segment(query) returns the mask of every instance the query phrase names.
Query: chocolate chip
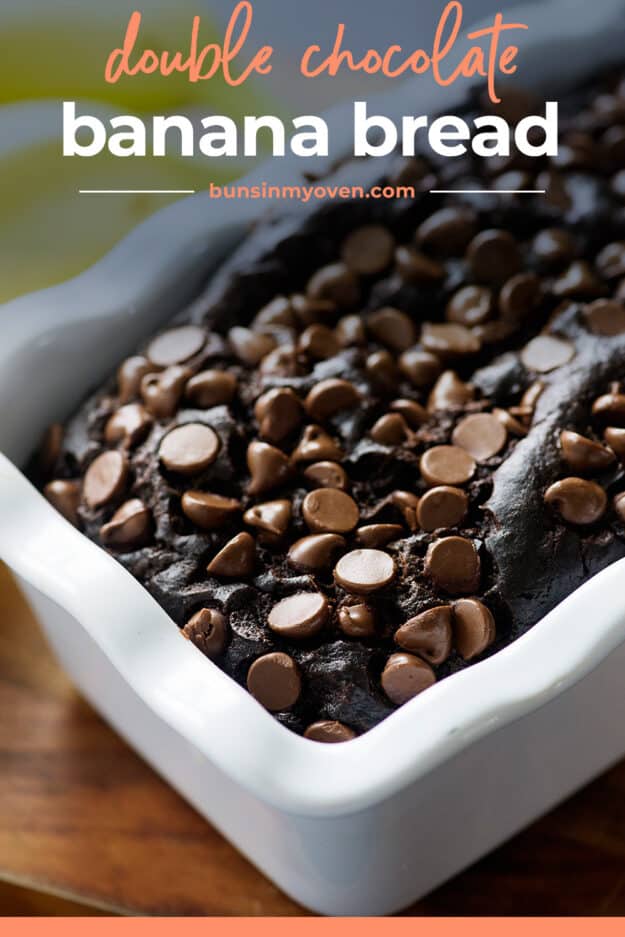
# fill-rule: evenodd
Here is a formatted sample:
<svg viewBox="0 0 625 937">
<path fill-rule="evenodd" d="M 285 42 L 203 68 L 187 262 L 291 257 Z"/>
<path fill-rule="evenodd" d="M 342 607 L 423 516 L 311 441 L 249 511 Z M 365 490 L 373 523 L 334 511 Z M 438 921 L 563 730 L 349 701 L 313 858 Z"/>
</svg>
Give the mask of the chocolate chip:
<svg viewBox="0 0 625 937">
<path fill-rule="evenodd" d="M 478 590 L 480 578 L 480 560 L 474 544 L 471 540 L 456 536 L 451 536 L 435 540 L 428 548 L 425 567 L 428 574 L 432 579 L 437 587 L 452 595 L 461 595 Z"/>
<path fill-rule="evenodd" d="M 127 458 L 120 451 L 105 451 L 95 458 L 86 471 L 83 484 L 83 497 L 88 506 L 92 508 L 99 508 L 120 496 L 125 488 L 127 483 L 129 468 Z"/>
<path fill-rule="evenodd" d="M 155 338 L 149 345 L 147 351 L 147 356 L 152 363 L 158 367 L 166 367 L 183 363 L 200 353 L 206 342 L 206 334 L 204 330 L 196 326 L 188 325 L 169 330 Z"/>
<path fill-rule="evenodd" d="M 613 300 L 599 299 L 583 308 L 583 315 L 587 326 L 594 334 L 611 337 L 625 333 L 625 304 Z"/>
<path fill-rule="evenodd" d="M 536 235 L 532 243 L 532 249 L 537 259 L 547 268 L 557 267 L 569 262 L 575 257 L 576 247 L 573 236 L 567 230 L 556 228 L 548 228 L 541 231 Z"/>
<path fill-rule="evenodd" d="M 100 528 L 100 537 L 105 545 L 121 549 L 128 549 L 136 547 L 145 542 L 150 532 L 152 521 L 151 512 L 140 499 L 135 498 L 126 502 L 116 511 L 111 520 Z"/>
<path fill-rule="evenodd" d="M 391 502 L 400 512 L 409 529 L 413 531 L 418 528 L 417 513 L 419 503 L 419 498 L 411 492 L 400 490 L 396 490 L 391 493 Z"/>
<path fill-rule="evenodd" d="M 273 443 L 279 443 L 298 428 L 302 424 L 303 414 L 303 405 L 299 398 L 291 388 L 274 388 L 261 395 L 256 402 L 254 410 L 255 416 L 259 424 L 260 434 L 263 438 Z"/>
<path fill-rule="evenodd" d="M 312 276 L 307 285 L 307 294 L 310 298 L 318 300 L 328 300 L 342 308 L 349 308 L 358 304 L 360 297 L 360 289 L 358 280 L 354 273 L 343 262 L 337 262 L 324 267 L 319 270 Z"/>
<path fill-rule="evenodd" d="M 143 376 L 141 383 L 141 396 L 148 411 L 157 419 L 168 419 L 175 414 L 184 393 L 186 385 L 191 375 L 190 371 L 184 367 L 174 365 L 159 373 L 150 373 Z"/>
<path fill-rule="evenodd" d="M 487 413 L 476 413 L 463 418 L 456 426 L 452 435 L 453 444 L 468 452 L 477 462 L 484 462 L 496 455 L 505 447 L 507 440 L 507 432 L 501 421 L 494 415 Z"/>
<path fill-rule="evenodd" d="M 395 252 L 396 273 L 406 282 L 424 285 L 432 285 L 445 278 L 445 268 L 430 257 L 405 245 L 400 245 Z"/>
<path fill-rule="evenodd" d="M 260 364 L 260 372 L 265 375 L 285 377 L 294 377 L 298 372 L 298 366 L 297 353 L 294 346 L 289 345 L 276 348 L 264 357 Z"/>
<path fill-rule="evenodd" d="M 216 494 L 195 490 L 189 490 L 184 493 L 181 500 L 181 505 L 183 512 L 188 519 L 198 527 L 208 530 L 218 529 L 231 521 L 241 511 L 241 505 L 238 500 Z"/>
<path fill-rule="evenodd" d="M 446 318 L 449 322 L 458 324 L 468 327 L 484 323 L 492 316 L 494 302 L 492 291 L 485 287 L 470 285 L 462 288 L 455 293 L 448 303 L 446 309 Z"/>
<path fill-rule="evenodd" d="M 216 609 L 208 608 L 202 608 L 192 616 L 182 629 L 182 634 L 194 644 L 209 658 L 219 657 L 225 646 L 229 631 L 226 617 Z"/>
<path fill-rule="evenodd" d="M 245 327 L 235 326 L 228 331 L 228 339 L 233 352 L 240 361 L 249 366 L 255 366 L 275 348 L 276 342 L 272 336 L 255 332 Z"/>
<path fill-rule="evenodd" d="M 318 571 L 330 568 L 339 552 L 345 549 L 346 543 L 343 537 L 336 534 L 326 533 L 325 534 L 309 535 L 298 540 L 289 548 L 288 555 L 289 562 L 294 566 L 305 570 Z"/>
<path fill-rule="evenodd" d="M 530 273 L 521 273 L 512 277 L 503 285 L 499 298 L 499 309 L 503 319 L 514 324 L 521 323 L 531 315 L 541 301 L 541 284 L 538 277 Z"/>
<path fill-rule="evenodd" d="M 422 660 L 410 654 L 397 653 L 390 656 L 382 673 L 381 680 L 382 687 L 387 696 L 395 705 L 400 706 L 430 687 L 436 682 L 436 677 L 430 666 Z"/>
<path fill-rule="evenodd" d="M 336 303 L 328 299 L 315 299 L 302 294 L 296 294 L 290 297 L 290 301 L 293 309 L 300 324 L 304 327 L 308 325 L 320 322 L 328 321 L 335 318 L 337 307 Z"/>
<path fill-rule="evenodd" d="M 129 447 L 133 447 L 141 442 L 147 434 L 152 424 L 152 419 L 143 405 L 136 403 L 131 403 L 123 406 L 111 415 L 105 426 L 104 435 L 105 441 L 110 445 L 122 442 Z"/>
<path fill-rule="evenodd" d="M 325 360 L 335 356 L 340 352 L 340 344 L 334 332 L 326 326 L 321 324 L 314 324 L 305 329 L 300 336 L 298 343 L 298 350 L 313 360 Z"/>
<path fill-rule="evenodd" d="M 356 539 L 359 544 L 368 548 L 378 548 L 386 546 L 387 544 L 404 536 L 404 530 L 401 525 L 380 523 L 359 527 L 356 532 Z"/>
<path fill-rule="evenodd" d="M 554 506 L 564 520 L 572 524 L 583 525 L 593 524 L 604 515 L 607 504 L 607 497 L 605 491 L 599 485 L 594 482 L 575 477 L 567 477 L 551 485 L 543 496 L 546 503 Z"/>
<path fill-rule="evenodd" d="M 414 345 L 417 335 L 415 326 L 411 318 L 405 313 L 392 307 L 384 307 L 371 314 L 367 319 L 367 326 L 372 335 L 381 343 L 398 352 L 404 351 Z"/>
<path fill-rule="evenodd" d="M 390 264 L 393 256 L 395 242 L 391 233 L 385 228 L 379 225 L 367 225 L 352 231 L 344 241 L 341 248 L 341 256 L 348 268 L 356 274 L 366 276 L 370 276 L 383 273 Z"/>
<path fill-rule="evenodd" d="M 399 359 L 399 367 L 404 376 L 416 387 L 420 389 L 430 387 L 436 380 L 441 372 L 442 366 L 439 358 L 435 355 L 422 349 L 414 348 L 402 353 Z"/>
<path fill-rule="evenodd" d="M 397 367 L 394 357 L 386 350 L 380 350 L 369 355 L 366 360 L 366 370 L 367 374 L 373 383 L 378 387 L 390 390 L 394 388 L 397 378 Z"/>
<path fill-rule="evenodd" d="M 152 371 L 153 367 L 145 357 L 137 355 L 127 358 L 120 366 L 117 373 L 117 380 L 120 403 L 125 404 L 138 396 L 140 391 L 142 380 L 144 376 Z"/>
<path fill-rule="evenodd" d="M 476 235 L 468 246 L 467 253 L 467 258 L 474 276 L 479 282 L 497 285 L 503 283 L 517 273 L 521 266 L 521 255 L 518 243 L 506 230 L 491 229 L 483 231 Z"/>
<path fill-rule="evenodd" d="M 411 429 L 417 429 L 429 419 L 427 412 L 423 406 L 415 401 L 403 398 L 392 401 L 389 406 L 390 410 L 401 415 Z"/>
<path fill-rule="evenodd" d="M 292 475 L 292 468 L 288 458 L 280 449 L 259 441 L 252 441 L 247 448 L 247 463 L 251 478 L 246 491 L 251 495 L 256 495 L 264 493 L 282 485 Z"/>
<path fill-rule="evenodd" d="M 79 481 L 61 480 L 54 480 L 45 485 L 43 490 L 43 494 L 52 506 L 67 520 L 75 526 L 78 526 L 78 509 L 81 498 L 81 485 Z"/>
<path fill-rule="evenodd" d="M 618 427 L 625 426 L 625 394 L 615 392 L 613 393 L 605 394 L 596 399 L 593 404 L 592 409 L 593 416 L 604 425 L 608 424 Z"/>
<path fill-rule="evenodd" d="M 616 427 L 606 427 L 604 434 L 604 438 L 606 442 L 616 454 L 621 461 L 625 458 L 625 429 Z"/>
<path fill-rule="evenodd" d="M 383 588 L 391 582 L 395 575 L 395 564 L 393 558 L 388 554 L 378 549 L 357 549 L 346 554 L 338 562 L 334 570 L 334 576 L 337 583 L 348 592 L 361 593 L 366 594 Z"/>
<path fill-rule="evenodd" d="M 602 276 L 607 280 L 617 279 L 625 275 L 625 241 L 609 243 L 601 250 L 596 259 L 596 266 Z"/>
<path fill-rule="evenodd" d="M 449 485 L 453 486 L 466 484 L 473 476 L 477 467 L 473 458 L 465 449 L 456 446 L 443 445 L 433 447 L 424 453 L 420 462 L 420 470 L 423 477 L 429 485 Z"/>
<path fill-rule="evenodd" d="M 267 536 L 272 540 L 281 538 L 286 532 L 290 524 L 292 513 L 292 507 L 291 502 L 285 499 L 281 499 L 256 505 L 248 509 L 243 516 L 244 522 L 250 526 L 257 528 L 260 534 Z"/>
<path fill-rule="evenodd" d="M 534 381 L 526 390 L 523 395 L 520 402 L 521 407 L 534 410 L 538 401 L 538 400 L 544 391 L 546 385 L 541 381 Z"/>
<path fill-rule="evenodd" d="M 376 625 L 375 612 L 364 602 L 352 599 L 347 601 L 341 605 L 338 611 L 338 622 L 340 630 L 349 637 L 364 639 L 371 637 L 375 634 Z"/>
<path fill-rule="evenodd" d="M 424 349 L 442 359 L 454 358 L 476 353 L 480 350 L 481 344 L 479 338 L 470 330 L 462 325 L 454 323 L 427 323 L 423 324 L 421 335 L 421 343 Z"/>
<path fill-rule="evenodd" d="M 329 606 L 326 596 L 319 592 L 302 592 L 283 599 L 274 606 L 268 616 L 268 624 L 271 630 L 289 639 L 304 639 L 312 637 L 322 630 L 327 622 L 329 615 Z"/>
<path fill-rule="evenodd" d="M 547 373 L 568 363 L 575 355 L 575 347 L 570 341 L 550 335 L 539 335 L 530 341 L 520 353 L 521 360 L 527 369 L 541 373 Z"/>
<path fill-rule="evenodd" d="M 370 431 L 370 435 L 373 440 L 381 445 L 396 446 L 413 441 L 413 435 L 404 418 L 399 413 L 388 413 L 378 419 Z"/>
<path fill-rule="evenodd" d="M 566 430 L 561 432 L 560 437 L 563 458 L 572 469 L 577 472 L 599 472 L 610 466 L 614 461 L 615 457 L 613 452 L 594 441 L 575 432 Z"/>
<path fill-rule="evenodd" d="M 477 227 L 477 218 L 473 212 L 464 208 L 450 208 L 442 208 L 428 217 L 418 228 L 416 234 L 417 243 L 443 256 L 461 255 L 474 235 Z"/>
<path fill-rule="evenodd" d="M 175 428 L 165 435 L 159 447 L 159 457 L 164 466 L 169 470 L 183 475 L 190 476 L 201 473 L 213 463 L 217 457 L 220 447 L 220 439 L 212 428 L 202 423 L 189 423 Z"/>
<path fill-rule="evenodd" d="M 493 616 L 489 609 L 480 601 L 476 599 L 461 599 L 453 602 L 453 623 L 454 645 L 461 657 L 465 660 L 471 660 L 480 655 L 494 641 L 496 634 L 496 628 Z"/>
<path fill-rule="evenodd" d="M 302 512 L 305 520 L 310 530 L 315 533 L 347 533 L 355 528 L 359 520 L 359 508 L 355 501 L 343 491 L 332 488 L 319 488 L 306 495 L 302 504 Z"/>
<path fill-rule="evenodd" d="M 349 741 L 356 737 L 356 733 L 351 729 L 340 722 L 336 721 L 319 721 L 308 726 L 304 732 L 304 737 L 315 742 L 326 743 L 339 743 Z"/>
<path fill-rule="evenodd" d="M 272 652 L 256 659 L 249 670 L 247 677 L 247 687 L 252 696 L 262 705 L 271 712 L 276 712 L 288 709 L 296 703 L 301 693 L 302 686 L 300 673 L 296 663 L 291 657 L 284 653 L 278 652 Z"/>
<path fill-rule="evenodd" d="M 442 605 L 427 610 L 410 619 L 395 632 L 395 640 L 403 649 L 419 655 L 432 664 L 438 665 L 444 662 L 451 654 L 452 633 L 451 629 L 452 611 L 450 605 Z"/>
<path fill-rule="evenodd" d="M 277 296 L 267 304 L 261 308 L 254 318 L 253 323 L 253 328 L 260 330 L 266 326 L 283 326 L 287 328 L 295 328 L 297 324 L 297 318 L 293 309 L 290 299 L 284 296 Z"/>
<path fill-rule="evenodd" d="M 328 378 L 314 385 L 305 399 L 305 408 L 311 418 L 319 422 L 323 422 L 342 410 L 352 409 L 360 403 L 360 395 L 357 389 L 351 382 L 336 378 Z"/>
<path fill-rule="evenodd" d="M 437 486 L 426 492 L 419 501 L 417 512 L 417 520 L 422 529 L 429 532 L 445 528 L 451 528 L 460 525 L 466 516 L 468 509 L 468 497 L 461 489 L 449 486 Z"/>
<path fill-rule="evenodd" d="M 238 534 L 226 543 L 207 566 L 207 572 L 217 577 L 235 579 L 248 577 L 254 571 L 256 549 L 254 540 L 249 533 L 243 532 Z"/>
<path fill-rule="evenodd" d="M 321 461 L 310 465 L 305 469 L 303 473 L 308 482 L 315 488 L 333 488 L 341 490 L 346 490 L 348 486 L 348 477 L 344 470 L 338 463 L 330 461 Z"/>
<path fill-rule="evenodd" d="M 427 408 L 430 413 L 440 410 L 462 408 L 473 399 L 475 392 L 472 386 L 462 381 L 454 371 L 446 371 L 440 375 L 429 396 Z"/>
<path fill-rule="evenodd" d="M 359 315 L 348 315 L 341 318 L 338 322 L 335 329 L 335 335 L 339 345 L 343 348 L 352 346 L 365 344 L 366 340 L 366 335 L 364 325 L 362 319 Z"/>
<path fill-rule="evenodd" d="M 569 266 L 552 284 L 552 291 L 555 296 L 562 298 L 573 298 L 582 299 L 593 298 L 602 294 L 602 286 L 587 261 L 574 261 Z"/>
<path fill-rule="evenodd" d="M 314 425 L 309 425 L 305 429 L 298 445 L 293 452 L 291 458 L 295 462 L 337 461 L 343 459 L 343 451 L 321 427 Z"/>
<path fill-rule="evenodd" d="M 521 437 L 526 436 L 528 431 L 525 425 L 518 420 L 510 411 L 499 408 L 494 408 L 491 414 L 501 422 L 507 433 L 514 436 Z M 531 410 L 524 408 L 518 408 L 531 414 Z"/>
<path fill-rule="evenodd" d="M 235 395 L 237 387 L 237 380 L 235 376 L 227 371 L 213 370 L 204 370 L 191 377 L 185 388 L 185 396 L 193 404 L 201 408 L 209 408 L 230 403 Z"/>
</svg>

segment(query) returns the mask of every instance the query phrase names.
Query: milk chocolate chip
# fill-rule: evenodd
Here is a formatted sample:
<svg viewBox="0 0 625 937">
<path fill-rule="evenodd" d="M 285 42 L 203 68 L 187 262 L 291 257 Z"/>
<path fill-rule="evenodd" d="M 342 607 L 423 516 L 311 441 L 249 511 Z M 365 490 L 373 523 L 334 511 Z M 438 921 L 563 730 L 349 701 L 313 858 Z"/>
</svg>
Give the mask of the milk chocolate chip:
<svg viewBox="0 0 625 937">
<path fill-rule="evenodd" d="M 480 560 L 473 541 L 457 536 L 451 536 L 434 541 L 428 548 L 425 565 L 426 571 L 438 587 L 451 595 L 461 595 L 474 592 L 478 589 L 480 578 Z"/>
<path fill-rule="evenodd" d="M 305 520 L 312 533 L 347 533 L 355 528 L 359 520 L 359 508 L 355 501 L 343 491 L 333 488 L 319 488 L 306 495 L 302 505 L 302 512 Z"/>
<path fill-rule="evenodd" d="M 135 498 L 126 502 L 116 511 L 111 520 L 100 528 L 100 537 L 106 545 L 120 549 L 130 549 L 144 543 L 150 532 L 152 520 L 150 511 L 141 500 Z"/>
<path fill-rule="evenodd" d="M 476 599 L 461 599 L 453 602 L 453 622 L 454 644 L 457 651 L 464 660 L 471 660 L 480 655 L 494 641 L 496 634 L 495 622 L 492 613 L 482 602 Z"/>
<path fill-rule="evenodd" d="M 451 628 L 452 610 L 450 605 L 442 605 L 427 610 L 410 619 L 395 632 L 395 640 L 403 649 L 417 654 L 432 664 L 438 665 L 444 662 L 449 656 L 451 652 L 452 633 Z"/>
<path fill-rule="evenodd" d="M 458 488 L 450 486 L 437 486 L 428 490 L 420 499 L 417 510 L 417 517 L 419 525 L 424 531 L 431 532 L 438 529 L 455 527 L 461 524 L 466 516 L 468 509 L 468 498 L 464 491 Z"/>
<path fill-rule="evenodd" d="M 334 577 L 338 584 L 348 592 L 360 593 L 364 594 L 382 589 L 390 583 L 395 575 L 395 564 L 393 558 L 388 554 L 378 549 L 357 549 L 348 553 L 339 560 L 334 571 Z"/>
<path fill-rule="evenodd" d="M 494 415 L 486 413 L 476 413 L 466 417 L 457 424 L 452 435 L 453 444 L 468 452 L 477 462 L 484 462 L 496 455 L 505 447 L 507 439 L 507 433 L 503 424 Z"/>
<path fill-rule="evenodd" d="M 324 628 L 329 616 L 329 607 L 327 599 L 321 592 L 302 592 L 283 599 L 274 606 L 268 616 L 268 623 L 271 630 L 289 639 L 304 639 L 312 637 Z"/>
<path fill-rule="evenodd" d="M 387 544 L 404 536 L 404 529 L 401 525 L 393 524 L 378 523 L 359 527 L 356 532 L 356 538 L 359 544 L 365 547 L 372 548 L 378 548 L 386 546 Z"/>
<path fill-rule="evenodd" d="M 184 493 L 181 500 L 182 511 L 188 519 L 198 527 L 208 530 L 218 529 L 231 521 L 241 511 L 241 505 L 238 500 L 212 493 L 195 490 L 189 490 Z"/>
<path fill-rule="evenodd" d="M 128 403 L 111 415 L 106 424 L 104 432 L 105 441 L 111 446 L 121 441 L 130 448 L 140 443 L 146 436 L 152 424 L 152 419 L 144 406 L 138 403 Z"/>
<path fill-rule="evenodd" d="M 202 608 L 192 616 L 182 629 L 183 636 L 192 641 L 204 654 L 210 658 L 218 657 L 224 649 L 228 635 L 228 625 L 226 617 L 216 609 L 208 608 Z"/>
<path fill-rule="evenodd" d="M 279 443 L 298 428 L 301 424 L 303 419 L 303 406 L 298 396 L 289 388 L 275 388 L 260 396 L 256 402 L 254 412 L 260 428 L 260 436 L 272 443 Z"/>
<path fill-rule="evenodd" d="M 358 280 L 354 273 L 344 263 L 338 262 L 324 267 L 317 271 L 308 282 L 307 293 L 310 298 L 315 299 L 327 300 L 343 308 L 348 308 L 356 305 L 360 298 L 360 289 Z"/>
<path fill-rule="evenodd" d="M 521 352 L 521 359 L 526 368 L 541 373 L 547 373 L 569 362 L 575 356 L 575 347 L 570 341 L 549 335 L 540 335 L 530 341 Z"/>
<path fill-rule="evenodd" d="M 425 452 L 421 458 L 420 467 L 421 473 L 426 482 L 431 485 L 456 486 L 465 484 L 472 478 L 476 470 L 476 464 L 473 457 L 464 449 L 458 446 L 442 445 L 433 447 Z"/>
<path fill-rule="evenodd" d="M 201 473 L 213 463 L 217 457 L 220 446 L 219 438 L 212 428 L 204 424 L 198 423 L 188 423 L 173 429 L 162 440 L 159 450 L 159 457 L 164 466 L 169 470 L 183 475 L 190 476 Z"/>
<path fill-rule="evenodd" d="M 228 331 L 228 338 L 233 352 L 240 361 L 249 366 L 255 366 L 275 348 L 277 342 L 272 336 L 255 332 L 245 327 L 235 326 Z"/>
<path fill-rule="evenodd" d="M 575 432 L 566 430 L 561 432 L 560 437 L 563 458 L 574 471 L 581 472 L 599 472 L 610 466 L 615 460 L 614 453 L 596 442 Z"/>
<path fill-rule="evenodd" d="M 475 391 L 472 386 L 462 381 L 454 371 L 446 371 L 441 374 L 433 388 L 428 399 L 427 408 L 430 413 L 441 410 L 465 407 L 467 403 L 473 399 Z"/>
<path fill-rule="evenodd" d="M 328 744 L 346 742 L 356 737 L 356 733 L 351 729 L 340 722 L 325 720 L 316 722 L 307 727 L 304 733 L 304 737 L 313 741 Z"/>
<path fill-rule="evenodd" d="M 473 273 L 477 280 L 483 283 L 492 283 L 496 285 L 503 283 L 519 271 L 521 264 L 521 256 L 519 247 L 515 239 L 507 231 L 494 229 L 480 232 L 471 242 L 467 251 L 467 257 Z"/>
<path fill-rule="evenodd" d="M 289 549 L 288 558 L 291 565 L 305 570 L 320 571 L 330 568 L 333 564 L 337 554 L 346 548 L 346 541 L 342 536 L 330 533 L 310 535 L 297 540 Z"/>
<path fill-rule="evenodd" d="M 185 367 L 174 365 L 159 373 L 148 373 L 142 378 L 140 391 L 144 403 L 148 411 L 157 419 L 168 419 L 175 414 L 182 397 L 191 372 Z"/>
<path fill-rule="evenodd" d="M 120 451 L 107 451 L 100 454 L 90 465 L 85 474 L 83 485 L 83 497 L 88 506 L 92 508 L 99 508 L 120 496 L 126 486 L 129 468 L 126 457 Z"/>
<path fill-rule="evenodd" d="M 152 364 L 163 368 L 173 365 L 184 363 L 199 353 L 203 348 L 206 342 L 206 334 L 203 329 L 192 325 L 188 325 L 172 329 L 156 337 L 148 346 L 147 355 Z"/>
<path fill-rule="evenodd" d="M 583 313 L 587 326 L 594 334 L 610 337 L 625 334 L 625 305 L 614 300 L 600 299 L 586 306 Z"/>
<path fill-rule="evenodd" d="M 78 526 L 78 509 L 81 497 L 81 485 L 79 481 L 61 480 L 55 480 L 48 483 L 43 490 L 44 495 L 53 507 L 67 520 L 75 526 Z"/>
<path fill-rule="evenodd" d="M 320 382 L 313 387 L 307 396 L 305 402 L 305 408 L 311 418 L 319 422 L 323 422 L 342 410 L 351 409 L 360 403 L 360 395 L 357 389 L 351 382 L 335 378 L 330 378 Z"/>
<path fill-rule="evenodd" d="M 399 359 L 399 367 L 403 375 L 416 387 L 421 389 L 430 387 L 440 375 L 442 366 L 440 360 L 436 355 L 419 348 L 414 348 L 403 352 Z"/>
<path fill-rule="evenodd" d="M 488 288 L 473 285 L 464 287 L 457 291 L 448 303 L 446 309 L 446 317 L 449 322 L 458 324 L 468 327 L 481 324 L 488 320 L 492 314 L 494 304 L 492 291 Z"/>
<path fill-rule="evenodd" d="M 406 313 L 391 307 L 385 307 L 373 313 L 367 318 L 367 326 L 372 335 L 381 343 L 398 352 L 402 352 L 414 345 L 417 335 L 415 326 L 412 320 Z"/>
<path fill-rule="evenodd" d="M 291 502 L 285 499 L 281 499 L 256 505 L 247 510 L 243 516 L 244 522 L 250 526 L 257 528 L 260 534 L 267 536 L 271 539 L 278 539 L 285 535 L 290 523 L 292 512 Z"/>
<path fill-rule="evenodd" d="M 370 276 L 382 273 L 390 264 L 392 259 L 395 243 L 393 236 L 387 229 L 379 225 L 368 225 L 355 229 L 344 241 L 341 248 L 341 256 L 347 267 L 357 275 Z"/>
<path fill-rule="evenodd" d="M 207 566 L 207 571 L 214 576 L 233 579 L 240 578 L 245 578 L 253 572 L 255 563 L 255 542 L 249 533 L 244 532 L 237 535 L 225 544 Z"/>
<path fill-rule="evenodd" d="M 313 324 L 305 329 L 299 337 L 298 346 L 298 350 L 313 360 L 322 361 L 336 356 L 340 350 L 340 344 L 334 332 L 328 327 L 322 324 Z"/>
<path fill-rule="evenodd" d="M 346 490 L 348 486 L 348 477 L 344 470 L 338 463 L 326 460 L 314 463 L 308 466 L 303 472 L 304 476 L 312 488 L 335 488 L 341 490 Z"/>
<path fill-rule="evenodd" d="M 151 372 L 153 368 L 149 361 L 143 356 L 138 355 L 127 358 L 120 366 L 117 373 L 117 379 L 120 404 L 128 403 L 139 395 L 142 380 L 145 375 Z"/>
<path fill-rule="evenodd" d="M 288 709 L 296 703 L 301 693 L 302 686 L 300 673 L 296 663 L 289 655 L 279 652 L 273 652 L 258 658 L 251 666 L 247 678 L 247 687 L 252 696 L 262 705 L 271 712 L 277 712 Z"/>
<path fill-rule="evenodd" d="M 292 454 L 291 459 L 295 462 L 340 461 L 343 457 L 343 451 L 321 427 L 314 425 L 309 425 L 305 429 L 298 445 Z"/>
<path fill-rule="evenodd" d="M 544 497 L 546 503 L 554 506 L 564 520 L 577 525 L 588 525 L 596 522 L 604 515 L 607 504 L 607 497 L 605 492 L 599 485 L 594 482 L 575 477 L 568 477 L 555 483 L 548 488 Z"/>
<path fill-rule="evenodd" d="M 227 371 L 213 370 L 204 370 L 191 377 L 186 385 L 185 392 L 186 398 L 197 407 L 204 409 L 231 403 L 237 388 L 237 380 L 235 376 Z"/>
<path fill-rule="evenodd" d="M 341 605 L 338 611 L 338 621 L 340 629 L 345 635 L 355 638 L 367 638 L 373 636 L 375 632 L 376 621 L 374 612 L 368 605 L 363 602 L 351 600 Z"/>
<path fill-rule="evenodd" d="M 287 457 L 280 449 L 259 441 L 254 441 L 249 444 L 247 451 L 247 463 L 251 478 L 247 489 L 249 494 L 257 495 L 268 491 L 281 485 L 288 479 L 292 472 L 292 468 Z"/>
<path fill-rule="evenodd" d="M 397 653 L 390 656 L 382 673 L 381 680 L 382 688 L 390 700 L 397 706 L 401 706 L 431 686 L 436 682 L 435 674 L 429 665 L 422 660 L 410 654 Z"/>
</svg>

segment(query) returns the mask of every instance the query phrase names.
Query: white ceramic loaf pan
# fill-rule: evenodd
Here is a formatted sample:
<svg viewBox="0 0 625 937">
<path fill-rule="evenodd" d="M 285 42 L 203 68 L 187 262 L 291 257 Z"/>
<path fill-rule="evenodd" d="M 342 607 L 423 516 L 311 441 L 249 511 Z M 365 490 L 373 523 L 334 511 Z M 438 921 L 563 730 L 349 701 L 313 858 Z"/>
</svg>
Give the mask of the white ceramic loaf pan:
<svg viewBox="0 0 625 937">
<path fill-rule="evenodd" d="M 250 696 L 179 635 L 177 627 L 145 590 L 113 559 L 66 523 L 31 486 L 18 469 L 50 420 L 64 418 L 125 353 L 183 303 L 251 220 L 251 203 L 219 207 L 219 218 L 206 197 L 198 196 L 167 209 L 141 227 L 100 264 L 69 284 L 13 302 L 0 310 L 0 446 L 7 455 L 0 457 L 0 556 L 16 574 L 59 659 L 86 697 L 150 764 L 288 894 L 311 909 L 328 914 L 385 914 L 404 907 L 490 850 L 625 754 L 622 677 L 625 666 L 625 560 L 611 566 L 577 591 L 523 637 L 498 654 L 435 685 L 364 736 L 341 746 L 323 746 L 300 738 L 279 725 Z M 622 55 L 625 15 L 624 0 L 603 0 L 600 11 L 581 0 L 561 0 L 540 6 L 540 21 L 522 53 L 526 71 L 552 91 L 562 63 L 578 63 L 570 82 Z M 410 113 L 411 89 L 379 105 L 382 113 Z M 452 111 L 458 101 L 435 89 L 422 109 Z M 282 181 L 302 168 L 282 164 Z M 339 112 L 331 118 L 339 128 L 345 121 Z M 514 12 L 529 21 L 530 8 Z"/>
</svg>

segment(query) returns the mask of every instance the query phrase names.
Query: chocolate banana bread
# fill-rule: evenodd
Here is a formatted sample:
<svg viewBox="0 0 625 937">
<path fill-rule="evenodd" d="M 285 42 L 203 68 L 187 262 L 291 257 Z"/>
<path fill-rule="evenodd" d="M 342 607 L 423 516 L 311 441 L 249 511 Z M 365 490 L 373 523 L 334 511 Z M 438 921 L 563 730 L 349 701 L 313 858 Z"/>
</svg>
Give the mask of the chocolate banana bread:
<svg viewBox="0 0 625 937">
<path fill-rule="evenodd" d="M 415 197 L 392 201 L 365 199 L 294 212 L 260 224 L 180 319 L 121 364 L 117 375 L 85 404 L 67 426 L 50 428 L 35 471 L 49 500 L 73 523 L 117 558 L 151 593 L 190 640 L 287 726 L 317 741 L 340 742 L 365 731 L 430 685 L 513 641 L 587 578 L 625 553 L 625 220 L 625 80 L 612 76 L 564 102 L 559 154 L 556 158 L 458 159 L 347 163 L 334 171 L 338 181 L 364 175 L 413 186 Z M 494 190 L 483 194 L 445 197 L 429 194 L 438 188 Z M 496 190 L 545 189 L 546 195 L 506 195 Z"/>
</svg>

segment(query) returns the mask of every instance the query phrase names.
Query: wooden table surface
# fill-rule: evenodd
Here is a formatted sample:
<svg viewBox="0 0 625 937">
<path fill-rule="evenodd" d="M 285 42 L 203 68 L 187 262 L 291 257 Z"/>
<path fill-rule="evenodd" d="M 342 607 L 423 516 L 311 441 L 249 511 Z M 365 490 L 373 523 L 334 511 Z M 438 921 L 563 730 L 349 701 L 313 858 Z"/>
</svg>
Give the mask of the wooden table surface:
<svg viewBox="0 0 625 937">
<path fill-rule="evenodd" d="M 74 690 L 49 653 L 35 619 L 4 568 L 0 566 L 0 914 L 65 914 L 109 912 L 155 915 L 293 915 L 305 913 L 258 872 L 151 771 L 98 717 Z M 624 762 L 535 825 L 409 910 L 410 915 L 625 914 L 625 766 Z"/>
</svg>

